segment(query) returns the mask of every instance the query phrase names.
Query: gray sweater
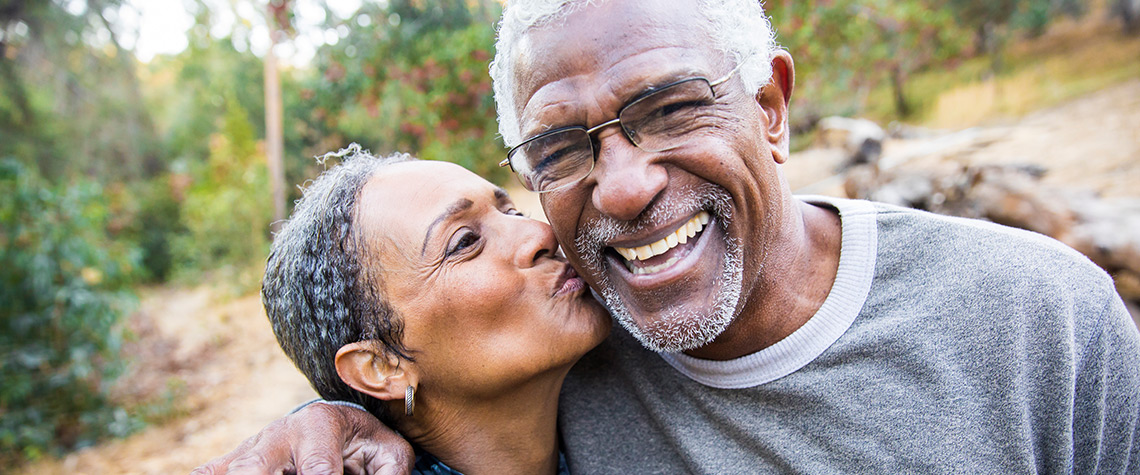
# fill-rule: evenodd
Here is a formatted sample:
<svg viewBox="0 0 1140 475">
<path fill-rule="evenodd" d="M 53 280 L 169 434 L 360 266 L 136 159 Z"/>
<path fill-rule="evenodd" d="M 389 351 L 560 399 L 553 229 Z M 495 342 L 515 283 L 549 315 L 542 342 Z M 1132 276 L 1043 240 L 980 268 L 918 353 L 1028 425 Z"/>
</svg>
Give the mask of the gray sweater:
<svg viewBox="0 0 1140 475">
<path fill-rule="evenodd" d="M 1140 337 L 1108 275 L 1078 253 L 1044 236 L 987 223 L 862 202 L 812 197 L 809 201 L 839 209 L 843 225 L 841 258 L 836 282 L 820 311 L 798 331 L 768 349 L 730 361 L 699 360 L 682 354 L 659 355 L 645 350 L 617 325 L 611 337 L 575 366 L 563 387 L 560 426 L 572 473 L 1140 473 Z"/>
</svg>

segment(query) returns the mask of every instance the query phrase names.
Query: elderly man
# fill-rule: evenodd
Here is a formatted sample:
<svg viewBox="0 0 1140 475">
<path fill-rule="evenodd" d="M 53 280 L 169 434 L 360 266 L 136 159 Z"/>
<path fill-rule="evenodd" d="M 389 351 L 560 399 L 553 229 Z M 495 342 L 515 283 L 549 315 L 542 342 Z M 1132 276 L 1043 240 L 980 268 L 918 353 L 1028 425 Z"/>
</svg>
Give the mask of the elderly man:
<svg viewBox="0 0 1140 475">
<path fill-rule="evenodd" d="M 979 222 L 941 217 L 872 203 L 792 195 L 779 167 L 788 157 L 788 103 L 794 83 L 793 59 L 775 46 L 767 20 L 756 0 L 512 1 L 505 10 L 493 73 L 502 136 L 513 147 L 506 161 L 529 189 L 541 192 L 542 205 L 566 253 L 623 327 L 577 365 L 565 383 L 559 422 L 571 470 L 580 473 L 842 472 L 1135 473 L 1140 469 L 1140 338 L 1108 276 L 1081 256 L 1046 237 Z M 352 463 L 373 471 L 389 459 L 359 432 L 375 433 L 376 421 L 350 408 L 322 406 L 290 415 L 206 469 L 298 467 L 303 474 L 340 466 L 342 451 Z"/>
</svg>

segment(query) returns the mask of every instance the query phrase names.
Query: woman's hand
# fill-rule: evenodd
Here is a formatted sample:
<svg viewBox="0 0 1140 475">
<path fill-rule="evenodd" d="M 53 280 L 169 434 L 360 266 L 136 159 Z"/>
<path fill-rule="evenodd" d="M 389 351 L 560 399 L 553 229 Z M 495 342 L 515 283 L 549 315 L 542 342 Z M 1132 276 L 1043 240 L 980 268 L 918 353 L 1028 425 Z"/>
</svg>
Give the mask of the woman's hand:
<svg viewBox="0 0 1140 475">
<path fill-rule="evenodd" d="M 350 474 L 373 475 L 407 475 L 414 463 L 413 451 L 407 441 L 366 412 L 354 408 L 316 403 L 275 421 L 242 443 L 234 450 L 195 469 L 191 475 L 254 474 L 270 474 L 293 473 L 300 475 Z"/>
</svg>

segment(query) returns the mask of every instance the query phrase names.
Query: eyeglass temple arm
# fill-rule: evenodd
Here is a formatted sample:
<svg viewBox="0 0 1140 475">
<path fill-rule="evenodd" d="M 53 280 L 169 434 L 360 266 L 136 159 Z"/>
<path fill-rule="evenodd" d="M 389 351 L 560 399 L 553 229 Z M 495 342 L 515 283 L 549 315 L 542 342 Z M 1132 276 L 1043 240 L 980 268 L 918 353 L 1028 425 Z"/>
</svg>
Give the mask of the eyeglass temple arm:
<svg viewBox="0 0 1140 475">
<path fill-rule="evenodd" d="M 742 67 L 745 61 L 741 61 L 731 70 L 727 74 L 721 78 L 714 81 L 710 82 L 710 86 L 716 86 L 726 81 Z"/>
</svg>

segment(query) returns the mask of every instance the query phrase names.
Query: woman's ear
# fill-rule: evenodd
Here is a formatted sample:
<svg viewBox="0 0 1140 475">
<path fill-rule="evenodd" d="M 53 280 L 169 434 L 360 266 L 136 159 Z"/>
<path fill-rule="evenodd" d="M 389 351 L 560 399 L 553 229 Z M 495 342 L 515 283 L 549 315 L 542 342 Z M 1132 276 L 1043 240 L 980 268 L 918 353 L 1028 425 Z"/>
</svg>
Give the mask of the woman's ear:
<svg viewBox="0 0 1140 475">
<path fill-rule="evenodd" d="M 376 342 L 364 341 L 344 345 L 338 351 L 334 360 L 338 376 L 352 388 L 380 400 L 403 400 L 407 386 L 417 387 L 418 379 L 418 372 L 414 364 L 384 350 Z"/>
<path fill-rule="evenodd" d="M 791 56 L 784 49 L 775 53 L 772 60 L 772 76 L 769 82 L 760 89 L 757 93 L 756 99 L 765 115 L 765 138 L 771 149 L 773 159 L 778 163 L 785 163 L 788 157 L 790 142 L 790 134 L 788 120 L 788 111 L 790 99 L 794 88 L 794 64 Z"/>
</svg>

